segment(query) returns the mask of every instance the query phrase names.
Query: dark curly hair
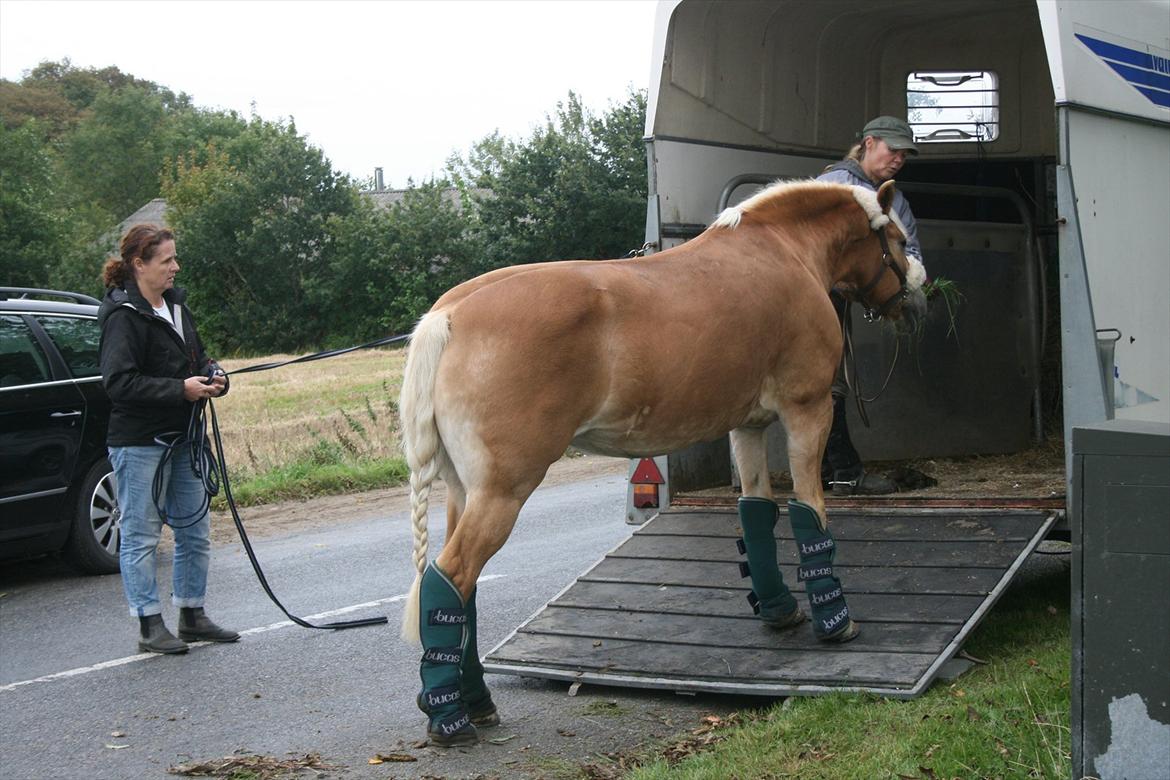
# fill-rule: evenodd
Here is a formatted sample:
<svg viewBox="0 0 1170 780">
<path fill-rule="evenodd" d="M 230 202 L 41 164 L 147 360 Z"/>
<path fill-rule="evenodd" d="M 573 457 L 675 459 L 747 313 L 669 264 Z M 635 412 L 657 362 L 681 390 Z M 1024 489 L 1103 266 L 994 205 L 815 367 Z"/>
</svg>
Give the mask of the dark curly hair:
<svg viewBox="0 0 1170 780">
<path fill-rule="evenodd" d="M 175 239 L 174 233 L 170 229 L 150 224 L 140 224 L 129 229 L 121 240 L 120 257 L 112 256 L 107 260 L 103 268 L 103 282 L 106 287 L 123 287 L 125 283 L 134 277 L 132 262 L 136 257 L 150 262 L 159 245 L 165 241 Z"/>
</svg>

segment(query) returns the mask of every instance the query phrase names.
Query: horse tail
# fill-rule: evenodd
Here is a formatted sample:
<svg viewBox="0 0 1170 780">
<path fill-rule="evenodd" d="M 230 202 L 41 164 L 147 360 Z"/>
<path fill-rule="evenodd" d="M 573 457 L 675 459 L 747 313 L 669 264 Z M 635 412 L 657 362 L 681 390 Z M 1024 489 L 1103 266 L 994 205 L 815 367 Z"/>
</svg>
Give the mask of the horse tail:
<svg viewBox="0 0 1170 780">
<path fill-rule="evenodd" d="M 402 425 L 402 442 L 410 475 L 410 498 L 413 535 L 413 561 L 417 572 L 405 605 L 401 632 L 402 638 L 415 643 L 419 643 L 419 588 L 428 560 L 427 510 L 431 485 L 438 475 L 440 465 L 444 456 L 442 443 L 435 420 L 434 390 L 440 358 L 451 334 L 448 313 L 441 311 L 430 311 L 421 319 L 412 334 L 404 374 L 399 406 Z"/>
</svg>

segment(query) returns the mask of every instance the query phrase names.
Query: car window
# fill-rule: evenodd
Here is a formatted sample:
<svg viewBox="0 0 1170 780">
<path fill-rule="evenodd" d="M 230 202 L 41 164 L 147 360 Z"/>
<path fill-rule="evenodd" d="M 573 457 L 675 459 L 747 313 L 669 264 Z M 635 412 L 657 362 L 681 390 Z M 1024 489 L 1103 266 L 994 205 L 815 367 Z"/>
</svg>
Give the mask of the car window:
<svg viewBox="0 0 1170 780">
<path fill-rule="evenodd" d="M 75 379 L 100 375 L 99 358 L 100 330 L 97 321 L 91 318 L 41 315 L 36 318 L 56 345 Z"/>
<path fill-rule="evenodd" d="M 50 376 L 47 359 L 23 320 L 17 316 L 0 315 L 0 388 L 36 383 L 48 380 Z"/>
</svg>

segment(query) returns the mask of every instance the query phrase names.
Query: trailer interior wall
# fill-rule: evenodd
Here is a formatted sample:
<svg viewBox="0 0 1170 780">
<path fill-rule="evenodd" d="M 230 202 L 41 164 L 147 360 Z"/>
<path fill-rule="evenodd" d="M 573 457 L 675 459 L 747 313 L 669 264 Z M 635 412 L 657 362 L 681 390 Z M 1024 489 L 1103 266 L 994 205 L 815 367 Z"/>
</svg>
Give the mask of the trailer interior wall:
<svg viewBox="0 0 1170 780">
<path fill-rule="evenodd" d="M 861 123 L 877 113 L 905 113 L 905 77 L 912 71 L 978 68 L 999 72 L 1006 120 L 996 152 L 1028 156 L 1055 151 L 1051 103 L 1037 105 L 1036 97 L 1052 97 L 1038 16 L 1033 0 L 1000 0 L 994 3 L 959 0 L 870 0 L 866 3 L 800 0 L 719 2 L 681 2 L 674 10 L 664 52 L 664 65 L 650 121 L 651 134 L 757 147 L 836 153 L 852 143 Z M 946 154 L 978 154 L 973 144 L 940 145 Z"/>
</svg>

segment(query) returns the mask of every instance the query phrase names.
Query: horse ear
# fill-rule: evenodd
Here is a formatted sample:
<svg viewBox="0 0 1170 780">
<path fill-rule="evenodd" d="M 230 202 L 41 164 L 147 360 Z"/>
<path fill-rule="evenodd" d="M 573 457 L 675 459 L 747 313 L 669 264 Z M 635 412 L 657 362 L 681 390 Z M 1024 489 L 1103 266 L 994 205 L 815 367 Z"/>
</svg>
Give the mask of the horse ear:
<svg viewBox="0 0 1170 780">
<path fill-rule="evenodd" d="M 893 202 L 896 190 L 894 180 L 888 180 L 881 185 L 877 193 L 877 200 L 883 214 L 888 214 Z"/>
</svg>

